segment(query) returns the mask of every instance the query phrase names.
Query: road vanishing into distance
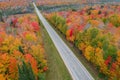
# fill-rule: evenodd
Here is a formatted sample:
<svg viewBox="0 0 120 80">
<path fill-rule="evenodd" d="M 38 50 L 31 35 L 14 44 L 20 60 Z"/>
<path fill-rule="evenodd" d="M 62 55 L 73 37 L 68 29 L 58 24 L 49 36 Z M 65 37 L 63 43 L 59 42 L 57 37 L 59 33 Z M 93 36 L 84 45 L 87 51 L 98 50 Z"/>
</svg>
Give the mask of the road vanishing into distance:
<svg viewBox="0 0 120 80">
<path fill-rule="evenodd" d="M 59 53 L 61 57 L 69 72 L 72 77 L 73 80 L 94 80 L 94 79 L 91 75 L 82 64 L 77 58 L 71 50 L 64 42 L 55 31 L 47 21 L 42 15 L 36 6 L 34 2 L 33 4 L 35 8 L 35 10 L 40 20 L 44 26 L 53 42 Z"/>
</svg>

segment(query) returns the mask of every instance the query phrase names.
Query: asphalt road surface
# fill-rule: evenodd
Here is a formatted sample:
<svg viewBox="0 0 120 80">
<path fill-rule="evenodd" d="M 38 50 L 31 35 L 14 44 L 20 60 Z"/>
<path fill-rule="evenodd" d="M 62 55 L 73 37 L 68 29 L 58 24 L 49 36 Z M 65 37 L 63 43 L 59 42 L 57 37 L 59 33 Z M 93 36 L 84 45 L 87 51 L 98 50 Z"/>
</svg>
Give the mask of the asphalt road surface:
<svg viewBox="0 0 120 80">
<path fill-rule="evenodd" d="M 94 79 L 91 75 L 82 64 L 77 58 L 74 54 L 70 49 L 59 36 L 51 26 L 42 15 L 38 9 L 37 8 L 35 4 L 33 2 L 33 4 L 35 8 L 35 10 L 39 18 L 44 26 L 53 42 L 59 53 L 61 57 L 69 72 L 72 77 L 73 80 L 94 80 Z"/>
</svg>

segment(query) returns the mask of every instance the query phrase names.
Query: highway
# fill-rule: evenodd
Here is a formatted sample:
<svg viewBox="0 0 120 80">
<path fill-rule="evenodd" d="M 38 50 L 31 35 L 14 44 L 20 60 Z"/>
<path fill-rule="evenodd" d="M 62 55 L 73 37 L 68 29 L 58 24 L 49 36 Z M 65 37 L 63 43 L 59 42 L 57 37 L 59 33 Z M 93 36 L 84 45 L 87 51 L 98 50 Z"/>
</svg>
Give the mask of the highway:
<svg viewBox="0 0 120 80">
<path fill-rule="evenodd" d="M 42 15 L 41 13 L 36 6 L 34 2 L 33 4 L 35 8 L 36 13 L 38 16 L 40 20 L 44 26 L 53 42 L 59 53 L 61 57 L 69 72 L 73 80 L 94 80 L 94 79 L 91 75 L 82 64 L 77 58 L 71 50 L 64 42 L 55 31 L 47 21 Z"/>
</svg>

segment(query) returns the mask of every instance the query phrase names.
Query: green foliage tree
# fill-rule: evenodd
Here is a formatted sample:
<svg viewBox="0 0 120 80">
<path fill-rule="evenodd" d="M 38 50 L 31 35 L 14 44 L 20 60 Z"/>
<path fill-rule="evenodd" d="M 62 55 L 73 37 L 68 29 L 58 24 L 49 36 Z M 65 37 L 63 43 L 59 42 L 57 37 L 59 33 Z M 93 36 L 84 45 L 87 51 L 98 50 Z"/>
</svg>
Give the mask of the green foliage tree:
<svg viewBox="0 0 120 80">
<path fill-rule="evenodd" d="M 22 65 L 18 65 L 19 79 L 17 80 L 36 80 L 35 75 L 33 72 L 32 68 L 30 63 L 25 63 L 25 61 L 22 61 Z"/>
</svg>

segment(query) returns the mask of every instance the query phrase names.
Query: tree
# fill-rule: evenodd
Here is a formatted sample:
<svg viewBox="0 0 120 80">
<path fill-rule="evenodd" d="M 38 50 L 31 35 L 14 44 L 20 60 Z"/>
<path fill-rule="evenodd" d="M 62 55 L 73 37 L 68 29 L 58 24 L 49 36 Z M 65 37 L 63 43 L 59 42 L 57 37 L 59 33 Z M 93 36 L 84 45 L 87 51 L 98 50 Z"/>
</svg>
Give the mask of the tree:
<svg viewBox="0 0 120 80">
<path fill-rule="evenodd" d="M 3 21 L 2 16 L 3 13 L 1 9 L 0 11 L 0 21 Z"/>
</svg>

